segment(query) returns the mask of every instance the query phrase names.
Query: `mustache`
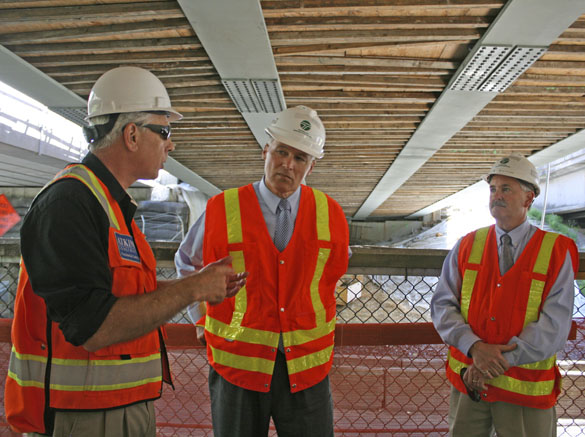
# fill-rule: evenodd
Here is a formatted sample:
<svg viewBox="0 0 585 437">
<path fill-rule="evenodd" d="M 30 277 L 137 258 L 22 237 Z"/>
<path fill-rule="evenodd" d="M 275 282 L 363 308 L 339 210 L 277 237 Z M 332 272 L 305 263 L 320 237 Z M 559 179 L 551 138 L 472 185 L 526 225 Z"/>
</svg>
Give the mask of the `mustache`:
<svg viewBox="0 0 585 437">
<path fill-rule="evenodd" d="M 501 200 L 496 200 L 491 203 L 490 207 L 492 207 L 492 208 L 496 206 L 503 207 L 507 207 L 507 205 L 505 201 Z"/>
</svg>

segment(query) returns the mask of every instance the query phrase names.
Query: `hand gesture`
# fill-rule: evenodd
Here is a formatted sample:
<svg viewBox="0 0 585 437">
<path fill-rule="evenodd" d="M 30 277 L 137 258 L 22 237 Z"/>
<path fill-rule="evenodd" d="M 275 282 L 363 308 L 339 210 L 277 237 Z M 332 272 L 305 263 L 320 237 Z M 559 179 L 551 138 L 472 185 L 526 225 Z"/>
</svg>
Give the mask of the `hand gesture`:
<svg viewBox="0 0 585 437">
<path fill-rule="evenodd" d="M 196 274 L 199 278 L 200 296 L 197 300 L 204 300 L 213 305 L 220 303 L 227 297 L 232 297 L 245 285 L 248 272 L 244 272 L 236 274 L 231 266 L 232 258 L 228 256 L 207 265 Z"/>
</svg>

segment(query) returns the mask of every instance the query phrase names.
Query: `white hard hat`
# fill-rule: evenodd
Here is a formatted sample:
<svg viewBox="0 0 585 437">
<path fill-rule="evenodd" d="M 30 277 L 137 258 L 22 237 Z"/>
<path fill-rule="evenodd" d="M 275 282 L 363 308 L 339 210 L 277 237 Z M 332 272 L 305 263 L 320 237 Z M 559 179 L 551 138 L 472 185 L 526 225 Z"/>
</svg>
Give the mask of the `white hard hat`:
<svg viewBox="0 0 585 437">
<path fill-rule="evenodd" d="M 493 175 L 502 175 L 515 178 L 530 184 L 534 189 L 536 197 L 540 192 L 538 172 L 533 164 L 526 158 L 519 154 L 512 154 L 497 161 L 492 167 L 489 173 L 484 178 L 488 183 Z"/>
<path fill-rule="evenodd" d="M 266 128 L 266 132 L 274 139 L 289 146 L 293 147 L 319 159 L 323 157 L 323 151 L 325 140 L 325 129 L 323 124 L 318 116 L 316 111 L 305 106 L 298 106 L 282 111 L 274 121 Z"/>
<path fill-rule="evenodd" d="M 86 119 L 102 115 L 136 112 L 145 112 L 158 111 L 165 112 L 169 115 L 170 121 L 180 120 L 183 116 L 171 107 L 170 98 L 164 85 L 154 74 L 147 70 L 141 68 L 128 66 L 115 68 L 104 73 L 95 83 L 88 98 L 88 115 Z"/>
</svg>

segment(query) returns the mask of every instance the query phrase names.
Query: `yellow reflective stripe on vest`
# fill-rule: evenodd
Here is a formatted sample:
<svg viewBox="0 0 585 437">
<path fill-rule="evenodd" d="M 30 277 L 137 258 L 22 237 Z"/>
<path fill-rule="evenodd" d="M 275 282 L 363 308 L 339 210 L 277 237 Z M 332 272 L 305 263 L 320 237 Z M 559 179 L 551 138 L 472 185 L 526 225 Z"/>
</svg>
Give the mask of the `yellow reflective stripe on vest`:
<svg viewBox="0 0 585 437">
<path fill-rule="evenodd" d="M 45 370 L 47 361 L 47 357 L 30 354 L 19 354 L 13 344 L 11 351 L 9 366 L 7 376 L 13 380 L 22 387 L 31 387 L 44 388 Z"/>
<path fill-rule="evenodd" d="M 222 323 L 207 316 L 206 319 L 206 329 L 215 334 L 230 339 L 242 338 L 243 332 L 241 324 L 247 310 L 247 290 L 245 285 L 235 296 L 232 318 L 229 326 Z M 243 242 L 243 236 L 239 197 L 239 190 L 236 188 L 224 191 L 224 204 L 226 216 L 227 236 L 228 244 L 235 244 Z M 246 271 L 245 260 L 243 250 L 231 251 L 229 253 L 232 258 L 232 265 L 235 272 L 242 272 Z M 266 340 L 266 334 L 260 334 L 261 330 L 256 332 L 247 334 L 248 337 L 253 338 L 263 344 Z"/>
<path fill-rule="evenodd" d="M 325 241 L 331 241 L 329 222 L 329 211 L 327 199 L 326 195 L 322 192 L 312 188 L 314 196 L 316 205 L 317 236 L 318 240 Z"/>
<path fill-rule="evenodd" d="M 236 340 L 254 344 L 259 344 L 275 348 L 278 345 L 279 333 L 240 326 L 236 328 L 222 322 L 207 315 L 205 329 L 215 335 L 230 340 Z"/>
<path fill-rule="evenodd" d="M 149 383 L 162 381 L 160 352 L 144 357 L 139 357 L 126 360 L 85 360 L 51 359 L 51 376 L 50 389 L 64 391 L 96 391 L 117 390 L 135 387 Z M 28 354 L 19 354 L 13 347 L 8 375 L 21 386 L 44 387 L 45 370 L 47 361 L 45 357 Z M 141 379 L 136 379 L 139 374 Z"/>
<path fill-rule="evenodd" d="M 450 369 L 458 375 L 459 375 L 461 370 L 465 367 L 468 367 L 468 365 L 460 361 L 453 357 L 450 350 L 448 350 L 447 359 L 449 366 Z"/>
<path fill-rule="evenodd" d="M 239 355 L 234 354 L 209 346 L 212 352 L 213 359 L 216 363 L 233 368 L 249 371 L 263 373 L 268 375 L 272 375 L 274 367 L 274 361 L 262 358 Z"/>
<path fill-rule="evenodd" d="M 506 375 L 502 375 L 490 380 L 486 381 L 486 384 L 511 392 L 531 396 L 543 396 L 551 394 L 554 388 L 555 381 L 553 373 L 553 379 L 542 381 L 524 381 L 513 378 Z M 544 360 L 532 363 L 516 366 L 523 369 L 543 371 L 550 370 L 555 366 L 556 360 L 556 355 Z M 458 375 L 463 367 L 467 367 L 467 365 L 453 357 L 449 350 L 448 355 L 448 363 L 451 370 Z"/>
<path fill-rule="evenodd" d="M 243 243 L 243 238 L 240 210 L 239 197 L 238 189 L 236 188 L 224 191 L 224 201 L 226 217 L 228 244 Z"/>
<path fill-rule="evenodd" d="M 525 317 L 524 326 L 530 323 L 537 321 L 539 317 L 539 310 L 545 285 L 545 282 L 537 279 L 532 279 Z M 559 234 L 547 232 L 544 237 L 532 272 L 540 274 L 546 275 L 549 266 L 553 248 Z"/>
<path fill-rule="evenodd" d="M 474 264 L 480 264 L 483 256 L 483 253 L 489 229 L 489 227 L 485 227 L 477 230 L 475 234 L 474 242 L 471 250 L 468 262 Z"/>
<path fill-rule="evenodd" d="M 335 330 L 336 317 L 333 317 L 333 319 L 326 323 L 319 325 L 315 328 L 308 330 L 298 330 L 286 332 L 282 333 L 283 337 L 283 341 L 286 345 L 290 345 L 294 346 L 303 344 L 308 342 L 325 336 L 329 334 Z"/>
<path fill-rule="evenodd" d="M 462 278 L 461 299 L 461 313 L 466 323 L 468 319 L 468 313 L 472 294 L 477 277 L 478 270 L 466 269 Z M 471 251 L 469 256 L 468 263 L 473 264 L 480 264 L 482 259 L 484 249 L 489 229 L 489 227 L 485 227 L 477 230 L 474 237 L 474 240 Z"/>
<path fill-rule="evenodd" d="M 320 248 L 318 254 L 315 270 L 310 287 L 310 291 L 312 303 L 316 318 L 316 326 L 326 325 L 326 313 L 319 291 L 319 285 L 327 261 L 330 255 L 331 249 L 325 248 Z"/>
<path fill-rule="evenodd" d="M 540 381 L 536 382 L 519 380 L 505 375 L 502 375 L 486 382 L 486 384 L 511 392 L 528 396 L 544 396 L 549 395 L 553 392 L 555 384 L 554 375 L 552 380 Z"/>
<path fill-rule="evenodd" d="M 118 230 L 120 229 L 119 223 L 103 189 L 96 176 L 83 165 L 78 164 L 62 170 L 47 186 L 65 176 L 70 176 L 84 183 L 91 191 L 101 205 L 109 219 L 111 226 Z"/>
<path fill-rule="evenodd" d="M 247 289 L 244 285 L 236 295 L 234 302 L 234 309 L 230 325 L 232 329 L 240 329 L 242 321 L 247 310 Z M 244 254 L 243 251 L 229 251 L 230 255 L 232 258 L 232 266 L 235 272 L 237 273 L 246 271 L 245 266 Z"/>
<path fill-rule="evenodd" d="M 327 363 L 331 359 L 331 355 L 333 351 L 333 344 L 323 350 L 294 359 L 287 360 L 287 366 L 289 375 L 295 374 Z"/>
</svg>

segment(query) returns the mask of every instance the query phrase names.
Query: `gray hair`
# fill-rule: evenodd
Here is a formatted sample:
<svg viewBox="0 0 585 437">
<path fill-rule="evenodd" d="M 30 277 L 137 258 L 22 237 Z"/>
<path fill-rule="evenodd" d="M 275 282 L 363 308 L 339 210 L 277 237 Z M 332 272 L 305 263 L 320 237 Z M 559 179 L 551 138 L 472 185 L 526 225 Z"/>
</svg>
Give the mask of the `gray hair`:
<svg viewBox="0 0 585 437">
<path fill-rule="evenodd" d="M 147 123 L 151 119 L 151 114 L 143 112 L 132 112 L 130 113 L 120 113 L 112 129 L 102 138 L 88 145 L 89 150 L 92 152 L 111 146 L 121 133 L 124 127 L 129 123 L 135 123 L 139 125 Z M 90 125 L 98 126 L 106 124 L 111 120 L 112 114 L 107 115 L 103 115 L 91 118 L 89 121 Z"/>
<path fill-rule="evenodd" d="M 536 198 L 536 191 L 535 187 L 531 184 L 520 179 L 517 179 L 523 191 L 528 192 L 533 192 L 535 195 Z"/>
</svg>

